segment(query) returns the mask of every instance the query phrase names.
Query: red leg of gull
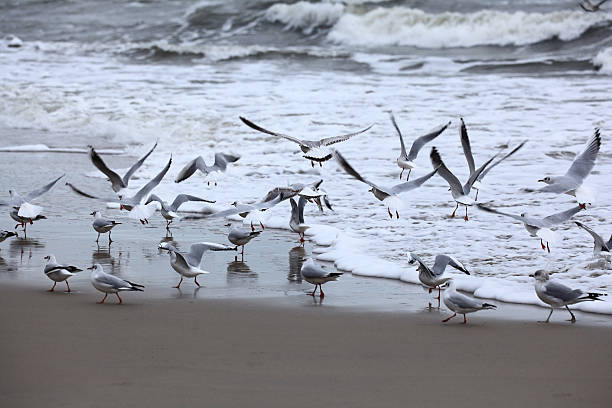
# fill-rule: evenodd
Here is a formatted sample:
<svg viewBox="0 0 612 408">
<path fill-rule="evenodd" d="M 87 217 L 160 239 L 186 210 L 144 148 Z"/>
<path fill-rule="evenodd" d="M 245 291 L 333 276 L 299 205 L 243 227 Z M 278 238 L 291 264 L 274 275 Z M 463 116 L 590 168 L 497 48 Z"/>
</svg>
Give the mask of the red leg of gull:
<svg viewBox="0 0 612 408">
<path fill-rule="evenodd" d="M 548 253 L 550 253 L 551 252 L 549 247 L 549 243 L 547 241 L 546 246 Z"/>
<path fill-rule="evenodd" d="M 399 178 L 401 181 L 402 178 L 402 174 L 403 176 L 404 169 L 402 168 Z"/>
<path fill-rule="evenodd" d="M 47 291 L 51 292 L 54 292 L 54 288 L 56 287 L 57 282 L 54 282 L 54 283 L 53 287 L 49 290 Z"/>
<path fill-rule="evenodd" d="M 458 205 L 459 205 L 457 202 L 455 209 L 451 215 L 451 218 L 454 218 L 455 216 L 456 210 L 458 209 Z"/>
<path fill-rule="evenodd" d="M 396 209 L 396 216 L 398 220 L 400 217 L 398 212 Z"/>
<path fill-rule="evenodd" d="M 456 316 L 456 313 L 453 314 L 453 315 L 441 321 L 443 322 L 447 322 L 451 319 Z"/>
<path fill-rule="evenodd" d="M 250 224 L 252 232 L 256 231 L 255 230 L 255 229 L 252 222 L 250 223 L 252 224 Z"/>
<path fill-rule="evenodd" d="M 391 212 L 389 208 L 387 208 L 388 212 L 389 215 L 391 219 L 393 218 L 393 214 Z"/>
<path fill-rule="evenodd" d="M 407 176 L 407 179 L 406 179 L 408 182 L 411 172 L 412 168 L 411 170 L 410 168 Z"/>
<path fill-rule="evenodd" d="M 545 246 L 541 238 L 540 243 L 541 243 L 541 247 L 544 251 L 546 247 Z"/>
<path fill-rule="evenodd" d="M 260 227 L 261 225 L 262 230 L 265 230 L 265 228 L 262 222 L 260 222 Z"/>
<path fill-rule="evenodd" d="M 466 314 L 463 314 L 464 319 L 462 324 L 466 324 L 467 322 L 466 318 Z"/>
<path fill-rule="evenodd" d="M 322 288 L 321 284 L 319 284 L 320 296 L 320 298 L 323 298 L 325 295 L 323 291 L 322 292 Z"/>
<path fill-rule="evenodd" d="M 429 288 L 429 292 L 427 293 L 432 293 L 432 288 Z"/>
<path fill-rule="evenodd" d="M 70 293 L 71 291 L 68 281 L 66 280 L 67 292 Z"/>
<path fill-rule="evenodd" d="M 469 220 L 468 213 L 468 208 L 466 205 L 465 211 L 466 209 L 466 214 L 464 218 L 465 221 L 468 221 Z"/>
<path fill-rule="evenodd" d="M 100 304 L 103 304 L 108 295 L 106 292 L 105 295 L 103 299 L 100 301 L 96 303 Z"/>
<path fill-rule="evenodd" d="M 437 296 L 438 301 L 440 301 L 441 289 L 439 285 L 438 288 L 438 298 Z"/>
<path fill-rule="evenodd" d="M 120 297 L 118 292 L 117 291 L 116 295 L 119 300 L 119 304 L 122 304 L 122 300 L 121 297 Z"/>
<path fill-rule="evenodd" d="M 478 199 L 479 190 L 475 190 L 477 191 L 475 198 L 475 201 L 479 200 Z"/>
<path fill-rule="evenodd" d="M 180 286 L 183 280 L 183 278 L 182 276 L 178 284 L 177 285 L 177 286 L 172 287 L 174 288 L 178 288 L 176 289 L 180 288 Z"/>
<path fill-rule="evenodd" d="M 315 163 L 314 165 L 314 161 L 311 161 L 311 165 L 314 169 Z"/>
<path fill-rule="evenodd" d="M 586 210 L 586 204 L 584 203 L 579 203 L 579 205 L 581 208 Z"/>
<path fill-rule="evenodd" d="M 194 279 L 195 284 L 199 287 L 201 287 L 201 286 L 197 281 L 197 275 Z"/>
</svg>

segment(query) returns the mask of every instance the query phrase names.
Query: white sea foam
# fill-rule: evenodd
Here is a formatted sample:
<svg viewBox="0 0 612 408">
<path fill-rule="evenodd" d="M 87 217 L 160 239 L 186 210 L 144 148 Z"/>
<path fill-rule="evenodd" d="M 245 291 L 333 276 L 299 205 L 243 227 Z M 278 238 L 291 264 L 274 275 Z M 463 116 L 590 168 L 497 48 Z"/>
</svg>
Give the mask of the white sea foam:
<svg viewBox="0 0 612 408">
<path fill-rule="evenodd" d="M 405 45 L 426 48 L 467 47 L 479 45 L 522 45 L 531 44 L 555 38 L 565 41 L 576 39 L 589 28 L 597 24 L 607 22 L 612 18 L 609 13 L 585 13 L 578 11 L 560 11 L 545 13 L 510 12 L 487 10 L 470 13 L 447 12 L 438 14 L 430 14 L 417 9 L 396 7 L 392 8 L 377 8 L 364 14 L 344 13 L 327 37 L 332 41 L 345 44 L 362 46 Z"/>
<path fill-rule="evenodd" d="M 608 47 L 599 52 L 593 60 L 593 62 L 596 66 L 600 68 L 599 71 L 601 73 L 608 74 L 612 74 L 612 47 Z"/>
<path fill-rule="evenodd" d="M 344 11 L 344 6 L 340 3 L 313 3 L 301 1 L 293 4 L 275 4 L 268 9 L 265 14 L 266 19 L 271 22 L 278 22 L 284 24 L 287 29 L 294 30 L 301 30 L 304 34 L 309 34 L 319 27 L 328 27 L 334 25 L 340 18 Z"/>
</svg>

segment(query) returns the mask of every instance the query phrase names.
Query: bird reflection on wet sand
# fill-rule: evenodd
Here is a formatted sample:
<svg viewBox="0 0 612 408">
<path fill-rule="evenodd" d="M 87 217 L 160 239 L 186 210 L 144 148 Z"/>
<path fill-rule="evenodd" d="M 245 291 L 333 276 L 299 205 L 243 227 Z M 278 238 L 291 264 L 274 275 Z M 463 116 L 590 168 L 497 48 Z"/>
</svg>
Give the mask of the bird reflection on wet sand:
<svg viewBox="0 0 612 408">
<path fill-rule="evenodd" d="M 301 283 L 302 281 L 301 269 L 305 259 L 306 255 L 305 248 L 300 245 L 293 248 L 289 251 L 289 267 L 288 280 L 291 282 Z"/>
</svg>

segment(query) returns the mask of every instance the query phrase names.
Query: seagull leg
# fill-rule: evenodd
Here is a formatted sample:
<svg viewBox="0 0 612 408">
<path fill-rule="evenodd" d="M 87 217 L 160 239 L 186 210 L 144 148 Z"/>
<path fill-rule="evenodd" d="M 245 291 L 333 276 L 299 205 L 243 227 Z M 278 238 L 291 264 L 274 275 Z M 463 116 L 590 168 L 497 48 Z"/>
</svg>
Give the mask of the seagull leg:
<svg viewBox="0 0 612 408">
<path fill-rule="evenodd" d="M 399 176 L 400 181 L 402 179 L 402 175 L 403 175 L 404 170 L 403 167 Z"/>
<path fill-rule="evenodd" d="M 462 324 L 467 324 L 466 315 L 467 314 L 463 314 L 464 320 Z"/>
<path fill-rule="evenodd" d="M 323 291 L 322 292 L 322 288 L 321 284 L 319 284 L 320 296 L 320 298 L 323 298 L 325 295 Z"/>
<path fill-rule="evenodd" d="M 99 241 L 100 234 L 99 232 L 96 240 L 97 244 Z"/>
<path fill-rule="evenodd" d="M 119 304 L 122 304 L 122 300 L 121 297 L 120 297 L 118 292 L 117 291 L 116 295 L 119 300 Z"/>
<path fill-rule="evenodd" d="M 453 315 L 441 321 L 443 322 L 447 322 L 451 319 L 456 316 L 456 313 L 453 314 Z"/>
<path fill-rule="evenodd" d="M 197 286 L 200 287 L 202 286 L 197 282 L 197 277 L 198 276 L 194 277 L 194 281 Z"/>
<path fill-rule="evenodd" d="M 542 240 L 542 238 L 540 241 L 542 249 L 545 250 L 546 247 L 545 246 Z"/>
<path fill-rule="evenodd" d="M 314 161 L 311 161 L 311 165 L 313 169 L 315 165 L 314 166 Z"/>
<path fill-rule="evenodd" d="M 320 167 L 322 167 L 322 162 L 319 162 Z"/>
<path fill-rule="evenodd" d="M 551 252 L 549 247 L 549 243 L 547 241 L 546 246 L 548 253 L 550 253 Z"/>
<path fill-rule="evenodd" d="M 432 287 L 431 289 L 430 287 L 428 293 L 430 293 L 431 295 L 432 291 Z"/>
<path fill-rule="evenodd" d="M 183 280 L 183 278 L 182 276 L 177 286 L 172 287 L 175 288 L 179 289 L 181 284 Z"/>
<path fill-rule="evenodd" d="M 99 302 L 96 303 L 100 304 L 103 304 L 108 295 L 106 292 L 105 295 L 103 299 Z"/>
<path fill-rule="evenodd" d="M 408 181 L 411 173 L 412 168 L 410 168 L 408 173 L 406 181 Z"/>
<path fill-rule="evenodd" d="M 438 287 L 438 296 L 437 298 L 440 303 L 441 293 L 441 289 L 439 285 Z"/>
<path fill-rule="evenodd" d="M 54 283 L 53 287 L 49 290 L 47 291 L 51 292 L 54 292 L 54 288 L 56 287 L 57 282 L 54 282 Z"/>
<path fill-rule="evenodd" d="M 570 313 L 571 317 L 571 319 L 569 320 L 571 323 L 575 323 L 576 321 L 575 315 L 572 312 L 567 305 L 565 306 L 569 313 Z"/>
<path fill-rule="evenodd" d="M 456 211 L 458 208 L 459 204 L 457 202 L 455 209 L 451 215 L 451 218 L 454 218 L 455 216 Z"/>
<path fill-rule="evenodd" d="M 250 226 L 251 224 L 251 229 L 253 233 L 255 231 L 255 229 L 253 225 L 252 220 Z"/>
<path fill-rule="evenodd" d="M 109 231 L 109 244 L 113 242 L 111 238 L 111 231 Z"/>
<path fill-rule="evenodd" d="M 546 320 L 544 321 L 538 321 L 541 323 L 549 323 L 549 320 L 554 310 L 552 306 L 551 309 L 551 310 Z"/>
<path fill-rule="evenodd" d="M 309 293 L 306 294 L 314 297 L 317 289 L 317 285 L 315 283 L 315 286 L 313 292 Z"/>
<path fill-rule="evenodd" d="M 398 220 L 400 217 L 398 212 L 396 209 L 396 216 Z"/>
<path fill-rule="evenodd" d="M 262 222 L 260 220 L 260 225 L 263 231 L 264 229 L 265 231 L 265 228 Z"/>
<path fill-rule="evenodd" d="M 67 290 L 68 293 L 71 293 L 71 290 L 69 285 L 68 280 L 64 281 L 66 282 Z"/>
<path fill-rule="evenodd" d="M 389 215 L 391 219 L 393 218 L 393 214 L 391 212 L 389 208 L 387 208 L 388 212 Z"/>
<path fill-rule="evenodd" d="M 464 218 L 465 221 L 468 221 L 469 220 L 468 213 L 468 208 L 467 206 L 465 207 L 466 213 L 466 214 Z"/>
<path fill-rule="evenodd" d="M 476 192 L 477 191 L 475 198 L 475 201 L 479 200 L 478 199 L 479 190 L 477 188 Z"/>
</svg>

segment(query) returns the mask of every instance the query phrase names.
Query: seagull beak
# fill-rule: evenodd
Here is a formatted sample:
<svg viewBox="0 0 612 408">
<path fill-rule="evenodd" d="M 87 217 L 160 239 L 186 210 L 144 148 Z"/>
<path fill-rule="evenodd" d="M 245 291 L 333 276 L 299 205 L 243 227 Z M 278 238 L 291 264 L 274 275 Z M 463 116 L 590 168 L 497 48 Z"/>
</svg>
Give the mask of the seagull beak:
<svg viewBox="0 0 612 408">
<path fill-rule="evenodd" d="M 538 182 L 544 182 L 544 179 L 539 179 Z"/>
</svg>

